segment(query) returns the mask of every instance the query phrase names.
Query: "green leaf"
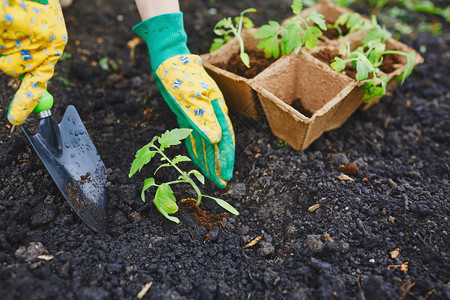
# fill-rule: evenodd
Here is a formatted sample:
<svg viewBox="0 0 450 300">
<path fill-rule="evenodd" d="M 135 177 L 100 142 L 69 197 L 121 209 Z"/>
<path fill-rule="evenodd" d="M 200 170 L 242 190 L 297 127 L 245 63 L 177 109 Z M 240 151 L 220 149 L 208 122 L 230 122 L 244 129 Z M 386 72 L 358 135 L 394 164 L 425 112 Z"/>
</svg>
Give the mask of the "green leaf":
<svg viewBox="0 0 450 300">
<path fill-rule="evenodd" d="M 281 27 L 279 23 L 275 21 L 269 21 L 268 24 L 266 24 L 260 27 L 260 28 L 254 35 L 255 38 L 258 39 L 266 39 L 278 36 L 278 30 L 282 28 Z"/>
<path fill-rule="evenodd" d="M 240 55 L 240 57 L 242 61 L 248 69 L 250 66 L 250 59 L 248 54 L 244 52 L 241 52 Z"/>
<path fill-rule="evenodd" d="M 370 52 L 368 56 L 367 56 L 370 61 L 375 64 L 376 62 L 380 61 L 381 56 L 383 55 L 383 51 L 385 51 L 385 44 L 383 43 L 378 43 L 380 44 L 376 44 Z"/>
<path fill-rule="evenodd" d="M 239 215 L 240 214 L 232 205 L 225 201 L 221 199 L 217 198 L 211 196 L 203 195 L 203 197 L 211 198 L 211 199 L 215 200 L 217 204 L 229 212 L 235 215 Z"/>
<path fill-rule="evenodd" d="M 316 47 L 318 43 L 318 38 L 316 37 L 322 34 L 322 31 L 316 27 L 315 26 L 311 26 L 306 30 L 304 34 L 305 46 L 308 50 L 310 50 Z"/>
<path fill-rule="evenodd" d="M 318 39 L 315 35 L 311 35 L 308 31 L 306 34 L 305 32 L 305 37 L 307 37 L 306 41 L 305 46 L 308 50 L 314 49 L 317 45 L 318 43 Z"/>
<path fill-rule="evenodd" d="M 253 8 L 248 8 L 241 12 L 241 15 L 243 15 L 247 13 L 252 13 L 257 12 L 257 9 Z"/>
<path fill-rule="evenodd" d="M 140 172 L 143 166 L 149 163 L 150 161 L 157 152 L 155 151 L 150 151 L 149 148 L 149 144 L 148 144 L 136 152 L 135 158 L 130 169 L 129 178 L 130 178 L 138 171 Z"/>
<path fill-rule="evenodd" d="M 293 0 L 293 4 L 291 6 L 293 13 L 297 15 L 301 13 L 303 6 L 302 1 L 300 0 Z"/>
<path fill-rule="evenodd" d="M 247 17 L 243 17 L 243 27 L 247 29 L 255 27 L 254 26 L 254 24 L 251 19 Z"/>
<path fill-rule="evenodd" d="M 159 170 L 160 169 L 164 167 L 168 167 L 173 166 L 169 163 L 163 163 L 165 164 L 161 164 L 155 171 L 153 175 L 155 175 Z"/>
<path fill-rule="evenodd" d="M 216 28 L 213 30 L 216 35 L 221 36 L 225 35 L 229 32 L 228 31 L 222 28 Z"/>
<path fill-rule="evenodd" d="M 381 42 L 383 43 L 390 38 L 391 38 L 392 34 L 383 27 L 376 25 L 373 29 L 368 32 L 366 36 L 363 40 L 363 44 L 367 44 L 372 41 L 375 42 Z"/>
<path fill-rule="evenodd" d="M 287 24 L 283 31 L 281 33 L 281 40 L 282 54 L 285 55 L 291 52 L 295 49 L 300 46 L 301 49 L 302 43 L 302 35 L 301 37 L 302 30 L 298 23 L 290 22 L 292 23 Z"/>
<path fill-rule="evenodd" d="M 378 79 L 380 80 L 383 93 L 380 97 L 381 97 L 381 96 L 386 94 L 387 85 L 390 79 L 388 76 L 383 75 Z"/>
<path fill-rule="evenodd" d="M 358 54 L 358 59 L 356 62 L 356 69 L 357 71 L 356 78 L 358 81 L 362 81 L 367 79 L 369 75 L 369 73 L 373 71 L 373 67 L 371 62 L 362 54 Z"/>
<path fill-rule="evenodd" d="M 155 197 L 153 201 L 157 208 L 160 212 L 162 214 L 168 219 L 176 223 L 179 223 L 179 219 L 168 215 L 178 212 L 178 208 L 175 197 L 174 198 L 173 192 L 171 188 L 168 184 L 164 183 L 157 188 Z"/>
<path fill-rule="evenodd" d="M 338 5 L 344 7 L 349 7 L 356 1 L 354 0 L 337 0 L 336 3 Z"/>
<path fill-rule="evenodd" d="M 143 202 L 146 202 L 145 197 L 145 191 L 153 186 L 157 186 L 157 184 L 155 184 L 155 182 L 154 178 L 147 178 L 149 179 L 145 179 L 143 188 L 142 189 L 141 194 L 141 198 Z"/>
<path fill-rule="evenodd" d="M 337 25 L 345 25 L 347 22 L 349 18 L 351 13 L 347 12 L 348 13 L 344 13 L 339 16 L 335 23 Z"/>
<path fill-rule="evenodd" d="M 326 22 L 323 15 L 314 10 L 315 11 L 311 11 L 308 15 L 308 19 L 309 19 L 315 23 L 321 28 L 319 29 L 325 30 L 323 31 L 327 30 Z M 320 34 L 322 34 L 321 32 Z"/>
<path fill-rule="evenodd" d="M 188 175 L 193 174 L 197 179 L 199 181 L 203 184 L 205 183 L 205 178 L 199 171 L 195 170 L 191 170 L 188 174 Z"/>
<path fill-rule="evenodd" d="M 258 45 L 258 49 L 263 49 L 267 57 L 269 58 L 273 56 L 274 58 L 278 58 L 280 54 L 280 48 L 279 43 L 278 36 L 273 36 L 273 37 L 261 40 Z"/>
<path fill-rule="evenodd" d="M 222 38 L 214 38 L 210 48 L 209 51 L 211 52 L 215 51 L 221 47 L 225 44 L 225 40 Z"/>
<path fill-rule="evenodd" d="M 181 128 L 177 128 L 170 131 L 168 130 L 164 133 L 161 136 L 158 140 L 161 145 L 161 149 L 167 148 L 171 146 L 180 144 L 182 140 L 189 136 L 189 135 L 192 131 L 192 129 Z"/>
<path fill-rule="evenodd" d="M 362 20 L 361 21 L 361 16 L 357 13 L 350 13 L 348 19 L 346 23 L 346 27 L 350 29 L 354 28 L 354 27 L 359 25 Z"/>
<path fill-rule="evenodd" d="M 405 70 L 401 78 L 401 84 L 403 84 L 406 79 L 412 72 L 414 68 L 415 62 L 415 51 L 412 51 L 406 55 L 407 59 L 407 62 Z"/>
<path fill-rule="evenodd" d="M 338 72 L 340 72 L 345 69 L 345 61 L 338 57 L 334 57 L 335 61 L 330 64 L 331 68 Z"/>
<path fill-rule="evenodd" d="M 219 20 L 218 22 L 215 26 L 213 30 L 217 35 L 216 30 L 218 30 L 219 33 L 222 33 L 222 31 L 218 29 L 222 27 L 228 29 L 230 29 L 231 28 L 233 24 L 232 23 L 232 19 L 230 17 Z M 220 35 L 222 34 L 217 34 Z"/>
<path fill-rule="evenodd" d="M 187 162 L 192 160 L 188 157 L 183 155 L 178 155 L 176 156 L 172 159 L 172 161 L 175 165 L 176 164 L 180 162 Z"/>
<path fill-rule="evenodd" d="M 98 64 L 103 70 L 108 71 L 109 69 L 108 61 L 108 57 L 103 57 L 103 58 L 99 60 Z"/>
</svg>

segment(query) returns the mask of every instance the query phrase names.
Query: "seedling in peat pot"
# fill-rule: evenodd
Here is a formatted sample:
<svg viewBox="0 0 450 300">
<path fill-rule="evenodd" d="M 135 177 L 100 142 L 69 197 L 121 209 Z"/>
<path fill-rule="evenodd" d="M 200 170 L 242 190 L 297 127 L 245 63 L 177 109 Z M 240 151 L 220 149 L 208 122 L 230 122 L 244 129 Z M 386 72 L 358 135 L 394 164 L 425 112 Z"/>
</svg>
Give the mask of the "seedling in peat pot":
<svg viewBox="0 0 450 300">
<path fill-rule="evenodd" d="M 339 37 L 343 37 L 343 33 L 341 29 L 341 26 L 345 26 L 348 30 L 347 34 L 349 34 L 356 31 L 361 29 L 363 30 L 367 30 L 371 28 L 371 24 L 369 22 L 365 22 L 362 18 L 360 14 L 355 12 L 348 12 L 340 15 L 334 24 L 328 24 L 328 27 L 336 29 L 339 33 Z"/>
<path fill-rule="evenodd" d="M 202 197 L 209 198 L 215 200 L 217 204 L 232 214 L 239 215 L 239 212 L 231 205 L 225 201 L 214 197 L 202 194 L 197 185 L 191 177 L 191 174 L 204 185 L 205 177 L 198 170 L 192 170 L 187 172 L 180 169 L 178 164 L 182 162 L 191 161 L 189 157 L 178 155 L 171 159 L 164 153 L 164 150 L 172 146 L 180 144 L 182 140 L 189 136 L 191 129 L 174 129 L 164 133 L 160 136 L 155 136 L 149 143 L 139 150 L 136 154 L 130 170 L 129 177 L 132 177 L 136 172 L 141 171 L 142 167 L 150 162 L 153 157 L 158 153 L 161 157 L 161 162 L 165 162 L 158 166 L 153 175 L 155 175 L 162 167 L 172 167 L 180 173 L 178 179 L 173 181 L 167 182 L 160 184 L 156 184 L 153 177 L 145 179 L 143 188 L 141 194 L 141 199 L 146 202 L 145 193 L 151 187 L 156 186 L 157 188 L 153 201 L 160 213 L 172 222 L 179 223 L 179 219 L 169 215 L 177 212 L 178 208 L 174 194 L 170 185 L 180 183 L 189 183 L 198 195 L 196 205 L 198 206 L 201 202 Z M 154 143 L 159 142 L 159 147 Z"/>
<path fill-rule="evenodd" d="M 327 29 L 324 16 L 316 11 L 311 11 L 305 19 L 300 16 L 303 6 L 301 0 L 294 0 L 291 7 L 295 15 L 284 27 L 275 21 L 269 21 L 268 24 L 264 25 L 255 33 L 254 37 L 261 40 L 258 45 L 258 49 L 263 49 L 267 57 L 279 58 L 281 49 L 281 55 L 285 55 L 294 51 L 297 55 L 303 46 L 310 50 L 316 47 L 318 43 L 318 36 L 322 35 L 322 31 Z M 318 25 L 320 29 L 314 25 L 309 24 L 314 23 Z"/>
<path fill-rule="evenodd" d="M 248 67 L 250 67 L 250 60 L 249 55 L 245 52 L 245 48 L 244 41 L 241 35 L 242 28 L 253 28 L 254 26 L 253 22 L 249 18 L 244 16 L 244 14 L 258 11 L 252 7 L 241 12 L 239 17 L 234 17 L 234 24 L 231 17 L 224 18 L 217 23 L 214 28 L 214 32 L 219 36 L 224 36 L 221 38 L 215 38 L 210 48 L 210 53 L 218 49 L 227 42 L 231 39 L 231 33 L 238 39 L 240 47 L 240 57 L 243 63 Z"/>
<path fill-rule="evenodd" d="M 396 50 L 386 50 L 386 42 L 392 35 L 383 27 L 378 24 L 375 16 L 372 16 L 371 28 L 362 42 L 362 45 L 351 51 L 350 46 L 348 42 L 341 44 L 340 54 L 345 58 L 335 57 L 335 61 L 330 66 L 335 70 L 339 72 L 345 69 L 347 63 L 351 63 L 356 69 L 356 80 L 361 81 L 367 80 L 363 87 L 365 92 L 364 99 L 365 102 L 370 102 L 372 99 L 382 97 L 386 92 L 386 88 L 389 81 L 389 77 L 385 75 L 379 76 L 379 68 L 383 62 L 383 56 L 388 54 L 397 55 L 401 55 L 406 57 L 406 67 L 401 77 L 402 84 L 411 73 L 414 67 L 415 55 L 414 50 L 409 53 Z"/>
</svg>

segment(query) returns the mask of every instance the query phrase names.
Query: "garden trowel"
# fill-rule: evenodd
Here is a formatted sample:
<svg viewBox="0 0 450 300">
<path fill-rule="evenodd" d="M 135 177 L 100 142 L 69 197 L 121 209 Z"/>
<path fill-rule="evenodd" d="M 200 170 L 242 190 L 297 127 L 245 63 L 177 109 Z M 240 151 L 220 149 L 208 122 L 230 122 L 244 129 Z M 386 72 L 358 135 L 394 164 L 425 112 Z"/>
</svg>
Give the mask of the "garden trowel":
<svg viewBox="0 0 450 300">
<path fill-rule="evenodd" d="M 74 210 L 89 227 L 100 234 L 106 232 L 107 222 L 107 196 L 105 188 L 108 175 L 107 171 L 75 108 L 71 105 L 67 108 L 61 121 L 58 125 L 54 123 L 51 117 L 51 108 L 53 104 L 53 97 L 46 90 L 34 112 L 39 114 L 40 123 L 38 132 L 34 135 L 24 127 L 21 127 L 61 192 Z"/>
</svg>

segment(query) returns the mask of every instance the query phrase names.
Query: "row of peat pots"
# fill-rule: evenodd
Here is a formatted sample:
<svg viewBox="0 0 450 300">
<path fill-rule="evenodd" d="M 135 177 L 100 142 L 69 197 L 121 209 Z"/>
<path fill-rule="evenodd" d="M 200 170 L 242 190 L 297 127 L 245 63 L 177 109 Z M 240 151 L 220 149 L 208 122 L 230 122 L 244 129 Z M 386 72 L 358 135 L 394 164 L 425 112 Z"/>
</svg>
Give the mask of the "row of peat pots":
<svg viewBox="0 0 450 300">
<path fill-rule="evenodd" d="M 339 48 L 342 43 L 348 40 L 350 47 L 356 47 L 366 37 L 367 31 L 359 30 L 339 38 L 327 37 L 326 33 L 321 37 L 318 46 L 311 50 L 302 49 L 298 54 L 293 53 L 283 56 L 276 60 L 272 58 L 268 67 L 266 62 L 261 66 L 263 70 L 256 74 L 238 75 L 227 70 L 235 56 L 239 57 L 239 42 L 235 37 L 219 49 L 211 53 L 202 55 L 204 67 L 220 88 L 229 107 L 241 115 L 256 120 L 262 116 L 261 107 L 275 136 L 283 140 L 296 150 L 304 150 L 324 132 L 337 128 L 343 124 L 358 108 L 366 109 L 379 100 L 375 99 L 368 103 L 363 102 L 364 91 L 363 89 L 364 81 L 358 81 L 344 72 L 337 72 L 330 67 L 330 59 L 339 54 Z M 324 1 L 302 12 L 306 16 L 312 9 L 324 15 L 327 23 L 333 24 L 341 14 L 353 11 Z M 394 59 L 394 65 L 389 68 L 380 68 L 389 79 L 388 89 L 394 86 L 400 74 L 404 73 L 407 59 L 400 55 Z M 264 52 L 257 48 L 259 40 L 253 37 L 257 29 L 244 29 L 241 34 L 245 43 L 245 52 L 265 60 Z M 386 49 L 403 51 L 408 53 L 414 50 L 396 40 L 391 38 L 386 41 Z M 422 56 L 415 52 L 415 65 L 423 62 Z M 240 62 L 244 69 L 247 68 Z"/>
</svg>

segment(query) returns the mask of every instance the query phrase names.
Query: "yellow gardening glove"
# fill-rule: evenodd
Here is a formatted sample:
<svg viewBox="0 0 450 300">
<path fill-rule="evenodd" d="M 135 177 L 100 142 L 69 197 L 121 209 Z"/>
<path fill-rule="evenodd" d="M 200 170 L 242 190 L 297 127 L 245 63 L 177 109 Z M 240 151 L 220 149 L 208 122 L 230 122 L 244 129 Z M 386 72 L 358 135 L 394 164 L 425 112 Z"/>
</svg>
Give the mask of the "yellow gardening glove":
<svg viewBox="0 0 450 300">
<path fill-rule="evenodd" d="M 184 28 L 182 12 L 159 15 L 148 19 L 136 25 L 133 29 L 146 43 L 148 47 L 151 67 L 153 71 L 153 76 L 164 99 L 172 111 L 176 114 L 178 123 L 181 128 L 192 128 L 192 133 L 185 141 L 187 150 L 194 164 L 201 169 L 201 172 L 219 188 L 224 188 L 233 175 L 233 170 L 235 158 L 235 137 L 232 124 L 228 115 L 228 110 L 222 94 L 214 80 L 210 77 L 202 65 L 201 56 L 191 54 L 187 46 L 187 36 Z"/>
<path fill-rule="evenodd" d="M 0 2 L 0 69 L 11 77 L 23 76 L 23 80 L 11 103 L 8 113 L 8 121 L 15 125 L 21 125 L 37 105 L 41 96 L 47 90 L 47 81 L 53 76 L 55 64 L 62 54 L 67 40 L 67 33 L 60 5 L 58 0 L 31 0 L 27 1 L 19 0 L 9 0 Z"/>
</svg>

